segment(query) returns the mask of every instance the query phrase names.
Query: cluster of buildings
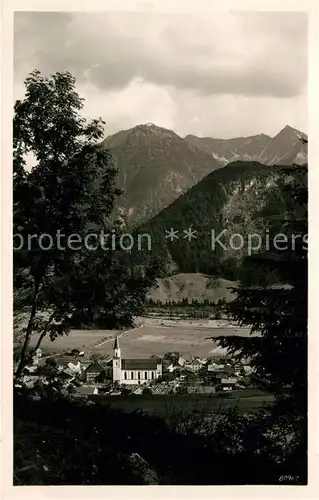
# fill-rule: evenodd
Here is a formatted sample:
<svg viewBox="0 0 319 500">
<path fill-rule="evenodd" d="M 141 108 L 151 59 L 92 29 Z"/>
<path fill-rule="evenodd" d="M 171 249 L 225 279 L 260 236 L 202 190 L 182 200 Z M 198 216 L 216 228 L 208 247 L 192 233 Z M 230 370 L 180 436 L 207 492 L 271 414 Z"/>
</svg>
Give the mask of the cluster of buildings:
<svg viewBox="0 0 319 500">
<path fill-rule="evenodd" d="M 188 392 L 191 391 L 201 393 L 205 393 L 219 391 L 232 391 L 233 389 L 246 387 L 247 381 L 247 377 L 252 373 L 252 369 L 248 360 L 243 360 L 239 362 L 235 362 L 224 356 L 219 358 L 217 357 L 210 359 L 193 357 L 190 361 L 180 356 L 171 356 L 169 365 L 167 367 L 167 371 L 173 376 L 175 384 L 187 379 L 192 383 L 193 381 L 195 385 L 188 385 Z"/>
<path fill-rule="evenodd" d="M 113 348 L 113 356 L 109 356 L 102 358 L 93 360 L 89 360 L 85 357 L 85 353 L 75 349 L 60 355 L 42 356 L 42 352 L 39 348 L 32 359 L 32 363 L 26 366 L 23 372 L 22 382 L 29 388 L 33 387 L 40 382 L 46 384 L 53 381 L 61 383 L 64 388 L 73 387 L 78 393 L 95 394 L 105 385 L 116 387 L 121 386 L 136 386 L 153 382 L 159 379 L 163 373 L 163 368 L 162 359 L 156 357 L 137 359 L 123 358 L 121 354 L 118 338 L 116 336 Z"/>
<path fill-rule="evenodd" d="M 204 359 L 197 357 L 188 360 L 179 355 L 172 353 L 161 358 L 154 356 L 147 358 L 134 359 L 122 357 L 118 336 L 116 337 L 113 348 L 113 355 L 100 359 L 90 360 L 85 357 L 85 353 L 75 349 L 69 352 L 59 355 L 43 357 L 39 349 L 34 357 L 31 364 L 24 369 L 23 378 L 23 383 L 29 387 L 33 387 L 40 382 L 46 384 L 53 381 L 59 382 L 62 387 L 70 392 L 80 395 L 99 394 L 103 393 L 114 394 L 121 394 L 124 389 L 134 393 L 142 393 L 146 386 L 154 394 L 172 393 L 182 391 L 207 394 L 217 391 L 230 391 L 236 388 L 242 388 L 244 381 L 251 372 L 251 368 L 248 362 L 235 363 L 228 359 Z"/>
</svg>

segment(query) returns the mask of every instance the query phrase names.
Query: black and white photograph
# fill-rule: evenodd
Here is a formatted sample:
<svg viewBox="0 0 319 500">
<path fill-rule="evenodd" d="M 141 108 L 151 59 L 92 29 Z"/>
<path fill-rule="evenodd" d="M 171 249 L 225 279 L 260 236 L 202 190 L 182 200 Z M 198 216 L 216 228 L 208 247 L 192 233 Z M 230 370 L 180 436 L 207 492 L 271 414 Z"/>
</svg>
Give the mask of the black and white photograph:
<svg viewBox="0 0 319 500">
<path fill-rule="evenodd" d="M 252 11 L 218 10 L 170 11 L 142 8 L 137 11 L 15 11 L 13 33 L 12 171 L 13 347 L 13 486 L 209 486 L 274 485 L 279 487 L 308 485 L 308 13 L 300 11 Z"/>
</svg>

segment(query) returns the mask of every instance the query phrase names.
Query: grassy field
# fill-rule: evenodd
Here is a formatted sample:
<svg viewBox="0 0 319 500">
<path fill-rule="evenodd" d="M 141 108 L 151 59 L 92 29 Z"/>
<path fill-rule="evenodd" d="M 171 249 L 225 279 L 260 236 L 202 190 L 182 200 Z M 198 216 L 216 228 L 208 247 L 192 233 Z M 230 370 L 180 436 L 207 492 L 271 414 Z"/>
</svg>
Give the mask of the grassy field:
<svg viewBox="0 0 319 500">
<path fill-rule="evenodd" d="M 219 355 L 224 353 L 213 339 L 220 335 L 238 335 L 245 336 L 249 334 L 249 330 L 237 328 L 225 322 L 198 320 L 191 321 L 179 320 L 164 321 L 154 318 L 144 318 L 142 326 L 133 330 L 121 332 L 106 330 L 72 330 L 69 335 L 57 338 L 54 342 L 47 338 L 42 342 L 42 350 L 51 353 L 56 353 L 74 348 L 84 351 L 88 354 L 98 353 L 101 357 L 112 354 L 114 336 L 118 333 L 120 337 L 120 344 L 123 357 L 147 357 L 153 355 L 161 356 L 170 351 L 179 351 L 186 357 L 196 356 L 205 357 Z M 36 335 L 31 343 L 36 343 Z"/>
<path fill-rule="evenodd" d="M 69 334 L 62 337 L 59 337 L 52 342 L 48 337 L 44 338 L 41 344 L 41 349 L 50 353 L 56 353 L 75 348 L 81 350 L 94 352 L 95 346 L 105 341 L 110 342 L 110 348 L 112 348 L 112 342 L 116 332 L 109 330 L 72 330 Z M 35 345 L 38 337 L 36 335 L 32 338 L 31 345 Z"/>
<path fill-rule="evenodd" d="M 137 410 L 142 410 L 148 413 L 154 414 L 165 417 L 172 413 L 181 412 L 189 413 L 194 412 L 205 414 L 205 412 L 222 413 L 228 408 L 236 406 L 243 412 L 255 411 L 262 407 L 265 403 L 271 403 L 274 399 L 269 395 L 258 390 L 248 389 L 249 390 L 235 391 L 223 398 L 220 394 L 208 395 L 159 395 L 155 396 L 149 395 L 134 396 L 136 395 L 124 396 L 93 396 L 92 399 L 96 398 L 103 403 L 110 404 L 125 411 L 130 412 Z"/>
</svg>

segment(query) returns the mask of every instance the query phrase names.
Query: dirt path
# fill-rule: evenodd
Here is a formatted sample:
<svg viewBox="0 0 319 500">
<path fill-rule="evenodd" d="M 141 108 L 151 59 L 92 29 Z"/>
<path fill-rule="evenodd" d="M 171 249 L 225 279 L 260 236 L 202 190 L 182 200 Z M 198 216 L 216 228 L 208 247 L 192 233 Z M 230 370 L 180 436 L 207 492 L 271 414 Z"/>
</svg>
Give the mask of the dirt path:
<svg viewBox="0 0 319 500">
<path fill-rule="evenodd" d="M 145 325 L 141 325 L 137 327 L 126 331 L 124 331 L 117 335 L 118 338 L 120 338 L 125 334 L 139 329 L 143 327 Z M 107 343 L 108 342 L 112 342 L 114 339 L 114 337 L 110 337 L 112 338 L 107 338 L 98 344 L 93 347 L 97 348 L 100 347 Z"/>
</svg>

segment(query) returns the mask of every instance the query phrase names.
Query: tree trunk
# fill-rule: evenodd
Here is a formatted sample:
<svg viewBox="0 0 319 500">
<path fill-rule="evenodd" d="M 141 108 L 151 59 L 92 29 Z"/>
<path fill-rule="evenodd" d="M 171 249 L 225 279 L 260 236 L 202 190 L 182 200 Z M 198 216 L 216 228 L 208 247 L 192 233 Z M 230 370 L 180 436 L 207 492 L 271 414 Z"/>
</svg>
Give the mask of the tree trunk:
<svg viewBox="0 0 319 500">
<path fill-rule="evenodd" d="M 20 377 L 23 369 L 26 363 L 26 356 L 33 329 L 37 310 L 37 300 L 40 286 L 40 282 L 36 282 L 34 286 L 34 291 L 32 303 L 32 307 L 30 316 L 27 328 L 24 342 L 21 353 L 19 365 L 16 371 L 15 376 Z"/>
<path fill-rule="evenodd" d="M 40 346 L 43 339 L 46 335 L 49 327 L 50 326 L 55 314 L 56 313 L 52 313 L 43 330 L 43 331 L 40 336 L 35 347 L 32 349 L 32 353 L 35 353 Z"/>
</svg>

